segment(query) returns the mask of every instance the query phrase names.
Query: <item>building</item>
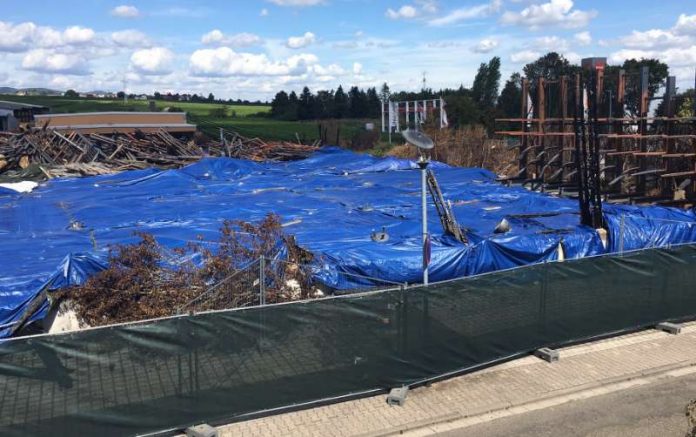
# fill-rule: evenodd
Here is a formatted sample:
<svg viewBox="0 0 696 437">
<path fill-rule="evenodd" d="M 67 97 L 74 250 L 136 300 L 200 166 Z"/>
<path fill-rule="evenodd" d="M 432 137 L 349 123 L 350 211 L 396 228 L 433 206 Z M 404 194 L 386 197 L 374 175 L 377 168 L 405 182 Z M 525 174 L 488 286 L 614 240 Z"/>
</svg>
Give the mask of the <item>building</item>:
<svg viewBox="0 0 696 437">
<path fill-rule="evenodd" d="M 36 128 L 46 125 L 50 128 L 60 131 L 74 131 L 89 134 L 96 133 L 101 134 L 124 133 L 132 133 L 136 131 L 151 132 L 162 130 L 172 133 L 185 134 L 193 134 L 196 130 L 196 126 L 187 122 L 185 112 L 96 112 L 92 113 L 50 114 L 36 116 L 35 121 Z"/>
<path fill-rule="evenodd" d="M 49 113 L 51 109 L 45 106 L 23 103 L 7 101 L 0 101 L 0 110 L 7 110 L 12 111 L 15 119 L 20 123 L 28 123 L 34 121 L 34 116 L 36 115 Z"/>
<path fill-rule="evenodd" d="M 5 109 L 0 109 L 0 131 L 10 131 L 14 130 L 18 127 L 18 123 L 13 113 L 13 111 Z"/>
</svg>

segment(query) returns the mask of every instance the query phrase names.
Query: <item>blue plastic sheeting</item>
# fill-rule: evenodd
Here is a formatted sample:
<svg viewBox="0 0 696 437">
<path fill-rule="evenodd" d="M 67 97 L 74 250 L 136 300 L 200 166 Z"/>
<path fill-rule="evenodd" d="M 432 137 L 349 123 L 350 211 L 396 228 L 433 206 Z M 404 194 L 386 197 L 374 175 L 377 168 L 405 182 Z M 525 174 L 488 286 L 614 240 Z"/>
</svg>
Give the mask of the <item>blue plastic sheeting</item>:
<svg viewBox="0 0 696 437">
<path fill-rule="evenodd" d="M 79 283 L 103 267 L 109 245 L 138 241 L 133 231 L 150 232 L 166 247 L 179 247 L 200 237 L 215 242 L 223 219 L 262 220 L 269 211 L 279 214 L 284 223 L 299 222 L 286 227 L 287 234 L 295 234 L 298 244 L 318 256 L 315 277 L 333 288 L 351 288 L 342 271 L 397 282 L 418 283 L 422 277 L 420 221 L 420 179 L 415 162 L 392 158 L 379 158 L 328 147 L 305 160 L 286 163 L 259 163 L 225 158 L 207 159 L 178 170 L 143 170 L 86 178 L 52 180 L 28 194 L 0 193 L 0 336 L 5 336 L 39 292 Z M 464 245 L 444 235 L 433 204 L 429 209 L 429 225 L 432 236 L 431 282 L 557 259 L 561 241 L 566 258 L 578 258 L 606 252 L 595 230 L 578 225 L 577 201 L 501 186 L 488 170 L 450 167 L 440 163 L 431 164 L 461 226 L 465 227 L 471 243 Z M 653 207 L 605 206 L 605 217 L 610 233 L 609 250 L 630 249 L 696 241 L 696 218 L 692 211 Z M 372 242 L 370 234 L 385 227 L 390 237 L 387 243 Z M 494 234 L 495 225 L 506 217 L 513 229 L 504 235 Z M 33 321 L 43 317 L 47 309 L 45 304 L 31 316 Z M 623 229 L 623 243 L 616 238 L 619 229 Z"/>
</svg>

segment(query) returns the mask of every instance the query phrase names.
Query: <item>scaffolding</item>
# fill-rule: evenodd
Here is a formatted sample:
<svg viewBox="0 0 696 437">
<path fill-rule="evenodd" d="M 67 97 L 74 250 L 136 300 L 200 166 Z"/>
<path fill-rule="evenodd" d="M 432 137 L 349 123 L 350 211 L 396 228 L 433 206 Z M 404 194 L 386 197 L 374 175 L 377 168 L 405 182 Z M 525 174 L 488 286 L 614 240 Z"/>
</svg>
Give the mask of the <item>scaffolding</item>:
<svg viewBox="0 0 696 437">
<path fill-rule="evenodd" d="M 644 204 L 653 203 L 687 207 L 693 206 L 696 196 L 696 117 L 679 117 L 675 106 L 676 82 L 674 75 L 667 78 L 664 95 L 650 98 L 649 85 L 650 69 L 643 66 L 637 74 L 629 74 L 623 69 L 612 75 L 605 74 L 606 58 L 588 58 L 582 60 L 582 70 L 574 75 L 566 75 L 553 79 L 539 78 L 533 81 L 523 77 L 520 118 L 496 118 L 496 133 L 505 137 L 509 146 L 518 149 L 517 158 L 508 174 L 501 179 L 510 183 L 520 183 L 538 191 L 552 191 L 579 198 L 584 222 L 588 221 L 585 208 L 601 208 L 601 201 Z M 636 93 L 633 111 L 628 111 L 628 89 Z M 650 104 L 662 100 L 662 114 L 658 117 Z"/>
</svg>

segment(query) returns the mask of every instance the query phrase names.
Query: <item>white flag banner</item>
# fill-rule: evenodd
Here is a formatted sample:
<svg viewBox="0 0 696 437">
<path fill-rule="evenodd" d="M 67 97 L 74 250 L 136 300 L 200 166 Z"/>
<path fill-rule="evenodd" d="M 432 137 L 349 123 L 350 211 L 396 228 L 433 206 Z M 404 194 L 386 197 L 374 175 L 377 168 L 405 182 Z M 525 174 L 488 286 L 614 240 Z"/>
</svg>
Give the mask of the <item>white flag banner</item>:
<svg viewBox="0 0 696 437">
<path fill-rule="evenodd" d="M 441 128 L 444 127 L 449 127 L 449 124 L 445 107 L 444 101 L 441 101 L 440 113 L 441 119 Z"/>
</svg>

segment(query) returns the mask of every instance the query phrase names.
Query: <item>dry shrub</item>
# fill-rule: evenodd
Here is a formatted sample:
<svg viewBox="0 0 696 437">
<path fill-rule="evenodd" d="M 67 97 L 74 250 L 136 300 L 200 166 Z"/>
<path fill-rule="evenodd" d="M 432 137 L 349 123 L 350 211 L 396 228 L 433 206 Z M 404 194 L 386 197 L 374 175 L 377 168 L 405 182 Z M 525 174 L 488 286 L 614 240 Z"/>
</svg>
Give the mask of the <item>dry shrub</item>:
<svg viewBox="0 0 696 437">
<path fill-rule="evenodd" d="M 160 245 L 152 235 L 138 232 L 140 241 L 134 244 L 113 246 L 110 250 L 107 269 L 92 276 L 84 284 L 66 289 L 55 297 L 71 299 L 79 321 L 84 325 L 95 326 L 171 316 L 183 311 L 225 309 L 259 303 L 260 257 L 268 258 L 264 272 L 266 279 L 266 302 L 271 303 L 309 297 L 309 271 L 301 264 L 310 261 L 310 255 L 295 245 L 293 237 L 284 235 L 279 216 L 270 214 L 257 225 L 241 221 L 224 221 L 216 248 L 210 249 L 200 241 L 172 251 Z M 270 260 L 284 244 L 288 250 L 288 262 L 274 262 Z M 289 291 L 287 284 L 290 280 L 295 284 Z M 179 260 L 190 260 L 200 258 L 200 263 Z"/>
<path fill-rule="evenodd" d="M 510 164 L 515 158 L 515 151 L 506 149 L 504 141 L 489 138 L 484 127 L 479 125 L 470 125 L 459 128 L 440 129 L 436 127 L 426 127 L 424 131 L 432 138 L 436 145 L 432 155 L 433 159 L 455 166 L 468 167 L 479 167 L 488 169 L 498 174 L 504 174 Z M 406 145 L 400 145 L 392 148 L 388 155 L 402 158 L 417 159 L 418 153 L 413 146 Z"/>
</svg>

